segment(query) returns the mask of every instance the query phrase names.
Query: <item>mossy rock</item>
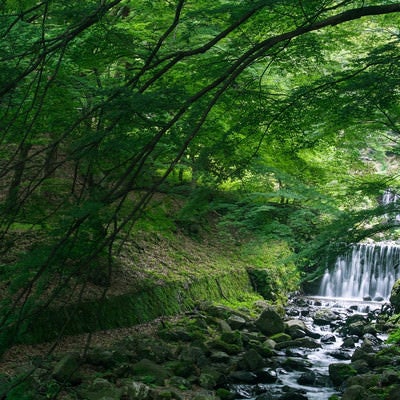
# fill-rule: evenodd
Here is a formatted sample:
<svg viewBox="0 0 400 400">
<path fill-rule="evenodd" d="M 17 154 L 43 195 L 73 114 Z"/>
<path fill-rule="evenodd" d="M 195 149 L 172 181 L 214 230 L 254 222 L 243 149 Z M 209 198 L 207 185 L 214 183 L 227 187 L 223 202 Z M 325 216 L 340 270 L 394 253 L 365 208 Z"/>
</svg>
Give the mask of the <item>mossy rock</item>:
<svg viewBox="0 0 400 400">
<path fill-rule="evenodd" d="M 348 386 L 353 386 L 357 385 L 362 386 L 366 388 L 371 388 L 376 386 L 380 384 L 381 380 L 381 375 L 372 373 L 366 373 L 366 374 L 351 376 L 347 379 L 346 384 Z"/>
<path fill-rule="evenodd" d="M 185 378 L 189 378 L 193 374 L 196 369 L 194 363 L 185 361 L 177 360 L 173 360 L 163 364 L 177 376 Z"/>
<path fill-rule="evenodd" d="M 270 336 L 270 340 L 271 339 L 277 343 L 286 342 L 291 340 L 292 339 L 290 335 L 286 333 L 280 332 L 282 333 L 273 334 L 275 335 Z"/>
<path fill-rule="evenodd" d="M 133 372 L 138 378 L 140 380 L 146 383 L 154 383 L 161 386 L 165 384 L 165 380 L 169 378 L 172 374 L 167 369 L 160 365 L 159 365 L 152 361 L 147 359 L 143 359 L 133 365 Z"/>
<path fill-rule="evenodd" d="M 396 313 L 400 313 L 400 279 L 396 281 L 392 288 L 391 292 L 390 299 L 389 298 L 391 304 L 394 308 Z"/>
<path fill-rule="evenodd" d="M 206 368 L 208 369 L 203 370 L 200 375 L 198 379 L 198 382 L 199 386 L 208 390 L 214 389 L 220 382 L 223 376 L 220 372 L 215 369 L 211 368 Z"/>
<path fill-rule="evenodd" d="M 243 345 L 243 341 L 242 336 L 240 331 L 234 330 L 236 331 L 227 332 L 223 332 L 220 337 L 222 341 L 223 341 L 226 343 L 236 345 L 240 347 L 244 346 Z"/>
<path fill-rule="evenodd" d="M 243 347 L 236 344 L 231 344 L 224 341 L 218 338 L 214 340 L 210 342 L 209 341 L 209 346 L 214 349 L 221 350 L 231 355 L 234 355 L 240 353 L 243 349 Z"/>
<path fill-rule="evenodd" d="M 231 400 L 235 399 L 236 395 L 228 390 L 223 388 L 219 388 L 218 390 L 217 388 L 216 395 L 222 400 Z"/>
<path fill-rule="evenodd" d="M 329 365 L 329 375 L 332 382 L 335 386 L 339 386 L 345 381 L 349 378 L 356 375 L 358 373 L 357 372 L 351 365 L 343 363 L 333 363 Z"/>
<path fill-rule="evenodd" d="M 56 364 L 52 373 L 53 378 L 58 381 L 62 383 L 69 383 L 76 384 L 81 382 L 81 378 L 78 372 L 79 366 L 80 368 L 81 361 L 80 357 L 78 353 L 70 353 L 62 357 L 60 361 Z"/>
</svg>

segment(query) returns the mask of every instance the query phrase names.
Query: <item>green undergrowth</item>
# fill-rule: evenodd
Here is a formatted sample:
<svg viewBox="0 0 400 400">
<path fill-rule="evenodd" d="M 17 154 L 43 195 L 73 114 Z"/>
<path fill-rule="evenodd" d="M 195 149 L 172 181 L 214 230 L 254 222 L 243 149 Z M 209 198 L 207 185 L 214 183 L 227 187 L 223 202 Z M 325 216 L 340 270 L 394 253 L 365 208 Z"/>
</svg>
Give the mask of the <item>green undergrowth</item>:
<svg viewBox="0 0 400 400">
<path fill-rule="evenodd" d="M 10 330 L 2 333 L 2 343 L 35 343 L 51 340 L 61 336 L 131 326 L 152 320 L 158 317 L 178 314 L 192 309 L 198 301 L 218 301 L 237 307 L 246 306 L 262 295 L 265 299 L 275 302 L 284 302 L 288 293 L 298 289 L 299 275 L 291 259 L 292 252 L 284 241 L 263 242 L 254 238 L 238 244 L 237 240 L 230 240 L 226 233 L 218 231 L 216 221 L 191 219 L 184 221 L 174 218 L 173 207 L 177 206 L 169 199 L 154 203 L 144 217 L 130 232 L 128 237 L 121 245 L 121 251 L 115 260 L 114 274 L 103 300 L 101 295 L 105 288 L 98 277 L 103 272 L 100 264 L 95 267 L 90 288 L 92 294 L 77 301 L 66 302 L 61 298 L 32 317 L 19 322 L 17 332 Z M 79 282 L 79 275 L 70 281 L 71 287 Z M 108 274 L 106 265 L 104 273 Z M 67 287 L 63 293 L 69 292 Z"/>
</svg>

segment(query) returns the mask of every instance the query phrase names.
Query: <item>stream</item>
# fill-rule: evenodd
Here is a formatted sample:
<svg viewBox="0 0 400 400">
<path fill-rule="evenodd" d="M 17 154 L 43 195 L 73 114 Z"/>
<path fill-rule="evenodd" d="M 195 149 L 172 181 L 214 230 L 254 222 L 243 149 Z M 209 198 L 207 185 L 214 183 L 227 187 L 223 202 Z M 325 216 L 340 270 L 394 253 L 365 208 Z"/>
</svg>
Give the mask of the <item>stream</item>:
<svg viewBox="0 0 400 400">
<path fill-rule="evenodd" d="M 307 328 L 307 336 L 311 338 L 322 347 L 316 348 L 308 348 L 302 347 L 281 349 L 277 351 L 273 364 L 266 369 L 271 373 L 276 374 L 276 381 L 272 383 L 244 384 L 236 384 L 231 386 L 230 390 L 236 394 L 235 399 L 264 400 L 328 400 L 333 394 L 340 394 L 334 387 L 329 377 L 329 365 L 335 363 L 349 363 L 354 350 L 362 343 L 363 339 L 354 335 L 343 334 L 341 330 L 349 318 L 357 319 L 356 315 L 365 318 L 373 319 L 385 303 L 370 301 L 347 301 L 333 298 L 319 297 L 299 297 L 292 299 L 286 308 L 287 319 L 301 321 Z M 373 340 L 383 341 L 386 337 L 378 333 Z M 354 343 L 347 344 L 343 341 L 349 340 Z"/>
</svg>

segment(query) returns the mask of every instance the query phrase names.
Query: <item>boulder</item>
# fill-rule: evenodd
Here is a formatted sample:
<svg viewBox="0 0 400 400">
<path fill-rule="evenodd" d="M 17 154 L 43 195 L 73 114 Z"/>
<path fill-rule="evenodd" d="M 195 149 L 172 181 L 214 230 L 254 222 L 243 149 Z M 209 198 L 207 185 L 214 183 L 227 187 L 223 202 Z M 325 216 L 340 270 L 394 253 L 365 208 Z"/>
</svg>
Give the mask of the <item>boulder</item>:
<svg viewBox="0 0 400 400">
<path fill-rule="evenodd" d="M 339 350 L 334 350 L 330 352 L 326 353 L 329 355 L 334 358 L 338 360 L 350 360 L 351 358 L 351 356 L 349 352 L 345 350 L 341 349 L 337 349 Z"/>
<path fill-rule="evenodd" d="M 228 381 L 236 382 L 241 383 L 253 383 L 257 382 L 257 375 L 254 373 L 250 371 L 234 371 L 230 373 L 228 377 Z"/>
<path fill-rule="evenodd" d="M 382 386 L 386 386 L 400 383 L 400 376 L 399 372 L 392 369 L 386 369 L 382 372 L 381 379 L 380 377 L 381 382 L 380 382 Z"/>
<path fill-rule="evenodd" d="M 236 315 L 232 315 L 228 318 L 227 322 L 230 327 L 234 330 L 243 328 L 245 326 L 246 322 L 246 321 L 243 317 Z"/>
<path fill-rule="evenodd" d="M 250 371 L 255 371 L 264 367 L 265 365 L 264 359 L 261 356 L 255 349 L 250 349 L 243 354 L 243 358 L 242 358 L 244 363 Z"/>
<path fill-rule="evenodd" d="M 294 371 L 308 372 L 312 367 L 312 363 L 309 361 L 305 359 L 288 357 L 285 360 L 282 364 L 282 365 L 285 370 Z"/>
<path fill-rule="evenodd" d="M 333 363 L 329 365 L 329 375 L 332 382 L 335 386 L 339 386 L 347 379 L 352 376 L 356 375 L 356 371 L 351 365 L 343 363 Z"/>
<path fill-rule="evenodd" d="M 346 337 L 343 341 L 342 348 L 354 348 L 355 346 L 355 342 L 356 342 L 353 337 Z"/>
<path fill-rule="evenodd" d="M 387 397 L 386 400 L 400 400 L 400 385 L 393 385 L 393 387 L 391 388 Z"/>
<path fill-rule="evenodd" d="M 227 321 L 221 319 L 217 319 L 216 322 L 218 327 L 221 332 L 231 332 L 232 330 L 231 326 L 230 325 Z"/>
<path fill-rule="evenodd" d="M 334 321 L 335 321 L 339 318 L 338 315 L 331 310 L 326 308 L 322 308 L 324 309 L 317 310 L 313 318 L 315 324 L 321 326 L 325 325 L 329 325 Z"/>
<path fill-rule="evenodd" d="M 275 349 L 278 350 L 289 348 L 305 348 L 312 349 L 321 348 L 321 344 L 317 342 L 313 339 L 306 337 L 302 338 L 300 338 L 283 342 L 278 343 L 275 345 Z"/>
<path fill-rule="evenodd" d="M 280 399 L 278 400 L 308 400 L 308 398 L 303 392 L 298 390 L 291 389 L 278 398 Z"/>
<path fill-rule="evenodd" d="M 255 372 L 259 381 L 260 382 L 265 384 L 266 383 L 273 383 L 277 381 L 278 379 L 278 375 L 276 371 L 268 368 L 263 368 Z"/>
<path fill-rule="evenodd" d="M 214 389 L 214 388 L 220 384 L 224 376 L 223 374 L 216 369 L 211 366 L 208 367 L 203 369 L 202 370 L 198 378 L 198 382 L 199 386 L 205 389 L 210 390 Z"/>
<path fill-rule="evenodd" d="M 289 334 L 281 332 L 282 333 L 279 333 L 275 334 L 270 337 L 270 340 L 272 340 L 276 343 L 280 343 L 290 341 L 292 338 Z"/>
<path fill-rule="evenodd" d="M 169 377 L 169 373 L 166 369 L 152 361 L 147 359 L 143 359 L 133 365 L 133 373 L 136 375 L 146 379 L 150 383 L 154 383 L 158 385 L 164 385 L 164 381 Z"/>
<path fill-rule="evenodd" d="M 114 384 L 105 379 L 101 378 L 96 378 L 84 393 L 84 398 L 88 400 L 119 400 L 121 396 L 121 389 L 116 387 Z M 136 400 L 136 397 L 131 397 L 131 398 Z"/>
<path fill-rule="evenodd" d="M 336 338 L 335 335 L 331 334 L 327 334 L 321 337 L 321 342 L 324 343 L 329 344 L 327 343 L 332 343 L 336 342 Z"/>
<path fill-rule="evenodd" d="M 370 372 L 361 375 L 357 375 L 349 377 L 346 383 L 347 386 L 361 386 L 368 389 L 380 385 L 381 376 L 379 374 L 375 374 Z"/>
<path fill-rule="evenodd" d="M 131 400 L 144 400 L 148 399 L 149 395 L 150 389 L 148 386 L 141 382 L 131 381 L 133 380 L 127 379 L 123 381 L 124 384 L 121 389 L 122 391 L 121 398 L 125 398 Z"/>
<path fill-rule="evenodd" d="M 273 307 L 269 306 L 264 309 L 255 323 L 256 327 L 264 334 L 268 336 L 273 335 L 277 333 L 283 332 L 285 327 L 283 319 L 277 311 Z"/>
<path fill-rule="evenodd" d="M 286 327 L 285 332 L 291 336 L 291 338 L 295 339 L 296 338 L 300 338 L 306 336 L 308 330 L 304 322 L 300 320 L 290 320 L 286 322 Z"/>
<path fill-rule="evenodd" d="M 187 346 L 182 348 L 180 353 L 178 357 L 179 360 L 190 364 L 196 365 L 200 367 L 207 365 L 209 361 L 205 353 L 204 349 L 199 346 Z"/>
<path fill-rule="evenodd" d="M 389 297 L 390 302 L 394 309 L 396 313 L 400 313 L 400 279 L 394 283 L 394 284 L 392 288 L 390 298 Z"/>
<path fill-rule="evenodd" d="M 77 384 L 80 383 L 81 379 L 78 374 L 78 370 L 80 365 L 80 357 L 78 353 L 68 353 L 56 364 L 52 373 L 53 378 L 60 382 L 65 383 Z"/>
<path fill-rule="evenodd" d="M 210 357 L 211 361 L 215 362 L 216 363 L 227 363 L 229 362 L 231 357 L 226 353 L 222 351 L 215 351 L 211 353 Z"/>
<path fill-rule="evenodd" d="M 363 321 L 358 321 L 351 323 L 346 326 L 346 333 L 350 335 L 354 335 L 360 337 L 362 337 L 364 333 L 364 326 L 365 326 Z"/>
<path fill-rule="evenodd" d="M 307 371 L 303 373 L 302 373 L 298 379 L 297 378 L 297 382 L 301 385 L 306 385 L 310 386 L 314 385 L 314 384 L 316 380 L 316 376 L 315 372 L 311 371 Z"/>
<path fill-rule="evenodd" d="M 85 362 L 96 366 L 107 368 L 112 368 L 116 365 L 118 357 L 115 357 L 115 352 L 112 351 L 99 348 L 94 348 L 89 351 L 88 352 L 86 356 Z"/>
<path fill-rule="evenodd" d="M 343 392 L 342 400 L 364 400 L 368 397 L 368 393 L 366 389 L 363 386 L 359 385 L 354 385 L 345 389 L 344 394 Z"/>
</svg>

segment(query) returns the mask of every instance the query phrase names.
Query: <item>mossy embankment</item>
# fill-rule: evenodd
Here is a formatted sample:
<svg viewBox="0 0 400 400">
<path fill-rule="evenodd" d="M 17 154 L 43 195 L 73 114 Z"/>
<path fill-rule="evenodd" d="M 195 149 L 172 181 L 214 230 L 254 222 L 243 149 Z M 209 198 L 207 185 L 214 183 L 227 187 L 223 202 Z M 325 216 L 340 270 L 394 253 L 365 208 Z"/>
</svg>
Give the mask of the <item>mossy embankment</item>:
<svg viewBox="0 0 400 400">
<path fill-rule="evenodd" d="M 131 326 L 150 321 L 158 317 L 176 315 L 192 309 L 197 302 L 204 300 L 234 304 L 263 297 L 273 301 L 283 302 L 288 292 L 295 290 L 299 281 L 297 271 L 293 263 L 289 261 L 291 253 L 284 242 L 254 243 L 233 247 L 228 244 L 216 244 L 182 235 L 167 236 L 157 233 L 142 232 L 141 240 L 126 244 L 108 287 L 93 284 L 88 285 L 86 297 L 81 301 L 49 307 L 23 324 L 17 337 L 13 338 L 14 343 L 36 343 L 55 339 L 60 336 Z"/>
</svg>

